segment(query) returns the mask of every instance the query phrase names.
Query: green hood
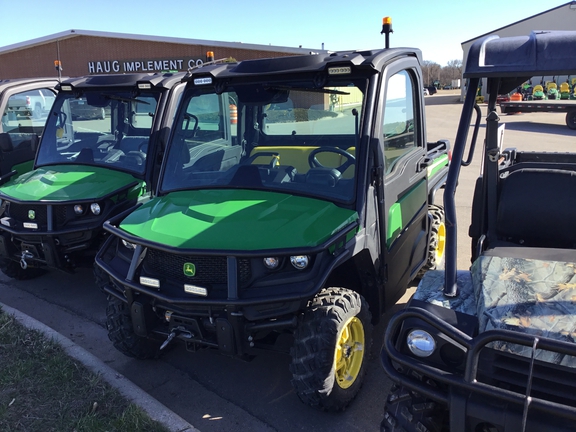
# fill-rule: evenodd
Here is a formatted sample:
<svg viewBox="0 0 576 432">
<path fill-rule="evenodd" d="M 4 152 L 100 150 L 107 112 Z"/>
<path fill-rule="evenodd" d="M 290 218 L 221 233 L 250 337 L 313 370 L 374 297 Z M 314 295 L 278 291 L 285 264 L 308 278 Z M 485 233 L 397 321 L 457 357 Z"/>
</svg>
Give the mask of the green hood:
<svg viewBox="0 0 576 432">
<path fill-rule="evenodd" d="M 97 199 L 107 195 L 137 180 L 128 174 L 104 168 L 81 165 L 55 165 L 57 166 L 42 167 L 22 175 L 12 180 L 1 187 L 0 192 L 11 197 L 24 201 L 35 201 L 39 200 L 52 201 L 70 201 L 88 199 Z"/>
<path fill-rule="evenodd" d="M 340 208 L 329 202 L 279 193 L 248 190 L 219 190 L 207 190 L 176 192 L 150 201 L 129 215 L 119 227 L 133 235 L 165 245 L 173 247 L 196 249 L 227 250 L 259 250 L 316 246 L 359 218 L 355 211 Z"/>
</svg>

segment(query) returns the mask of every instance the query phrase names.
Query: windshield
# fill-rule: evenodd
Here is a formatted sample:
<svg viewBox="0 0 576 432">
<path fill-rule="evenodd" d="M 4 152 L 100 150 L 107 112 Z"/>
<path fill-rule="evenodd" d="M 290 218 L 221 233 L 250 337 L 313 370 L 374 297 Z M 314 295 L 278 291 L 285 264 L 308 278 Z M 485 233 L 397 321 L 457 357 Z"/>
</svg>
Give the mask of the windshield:
<svg viewBox="0 0 576 432">
<path fill-rule="evenodd" d="M 348 202 L 354 198 L 355 160 L 359 121 L 364 95 L 359 86 L 349 82 L 332 84 L 322 88 L 307 88 L 302 84 L 254 84 L 231 87 L 218 94 L 212 88 L 190 87 L 184 95 L 165 162 L 160 188 L 161 193 L 178 190 L 216 188 L 244 188 L 274 190 Z"/>
<path fill-rule="evenodd" d="M 59 93 L 47 122 L 36 160 L 36 166 L 60 164 L 81 164 L 102 166 L 140 174 L 144 173 L 149 140 L 158 97 L 158 93 L 143 93 L 136 95 L 132 93 L 95 90 L 79 94 Z"/>
</svg>

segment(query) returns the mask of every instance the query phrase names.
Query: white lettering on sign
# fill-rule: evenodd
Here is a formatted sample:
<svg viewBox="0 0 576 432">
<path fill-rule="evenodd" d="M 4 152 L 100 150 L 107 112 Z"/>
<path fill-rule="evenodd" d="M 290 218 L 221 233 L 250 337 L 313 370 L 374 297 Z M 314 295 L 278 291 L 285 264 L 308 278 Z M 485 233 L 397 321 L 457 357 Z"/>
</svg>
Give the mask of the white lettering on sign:
<svg viewBox="0 0 576 432">
<path fill-rule="evenodd" d="M 195 59 L 190 59 L 188 62 L 188 68 L 196 67 L 200 67 L 202 66 L 204 62 L 200 59 L 194 60 Z"/>
<path fill-rule="evenodd" d="M 88 74 L 95 74 L 122 73 L 133 72 L 156 72 L 172 70 L 180 71 L 186 68 L 197 67 L 201 67 L 205 61 L 201 59 L 188 58 L 184 59 L 147 60 L 121 61 L 117 60 L 101 61 L 88 61 Z"/>
<path fill-rule="evenodd" d="M 103 73 L 120 72 L 120 63 L 117 61 L 104 61 L 100 62 L 88 62 L 88 70 L 90 74 Z"/>
</svg>

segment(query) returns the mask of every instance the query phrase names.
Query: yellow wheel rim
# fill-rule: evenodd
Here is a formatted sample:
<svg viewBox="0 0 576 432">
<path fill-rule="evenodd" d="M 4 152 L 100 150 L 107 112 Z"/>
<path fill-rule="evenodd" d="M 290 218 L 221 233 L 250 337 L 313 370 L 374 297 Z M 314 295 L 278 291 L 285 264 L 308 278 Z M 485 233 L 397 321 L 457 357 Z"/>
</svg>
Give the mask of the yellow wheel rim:
<svg viewBox="0 0 576 432">
<path fill-rule="evenodd" d="M 436 254 L 436 262 L 440 262 L 444 256 L 445 251 L 446 235 L 446 228 L 444 222 L 440 223 L 438 227 L 437 240 L 437 244 L 435 252 Z"/>
<path fill-rule="evenodd" d="M 355 381 L 359 374 L 364 357 L 364 346 L 365 342 L 362 322 L 356 317 L 351 317 L 345 324 L 338 336 L 335 352 L 335 371 L 336 381 L 341 388 L 346 389 L 350 387 Z"/>
</svg>

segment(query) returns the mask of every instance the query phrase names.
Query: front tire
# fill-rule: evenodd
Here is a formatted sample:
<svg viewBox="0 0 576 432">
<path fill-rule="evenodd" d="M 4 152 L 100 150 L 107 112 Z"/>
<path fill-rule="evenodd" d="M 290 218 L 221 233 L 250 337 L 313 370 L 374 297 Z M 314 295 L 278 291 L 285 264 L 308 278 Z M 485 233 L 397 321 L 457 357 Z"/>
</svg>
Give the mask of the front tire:
<svg viewBox="0 0 576 432">
<path fill-rule="evenodd" d="M 106 313 L 106 325 L 108 332 L 108 336 L 115 348 L 127 356 L 139 359 L 159 358 L 160 354 L 160 342 L 137 335 L 134 331 L 131 318 L 128 307 L 126 303 L 112 296 L 108 302 Z"/>
<path fill-rule="evenodd" d="M 327 288 L 318 293 L 309 303 L 306 310 L 300 319 L 295 335 L 294 345 L 291 350 L 292 360 L 290 368 L 293 377 L 292 384 L 298 396 L 304 403 L 325 411 L 342 411 L 348 406 L 361 388 L 372 341 L 371 315 L 365 300 L 359 293 L 343 288 Z"/>
</svg>

